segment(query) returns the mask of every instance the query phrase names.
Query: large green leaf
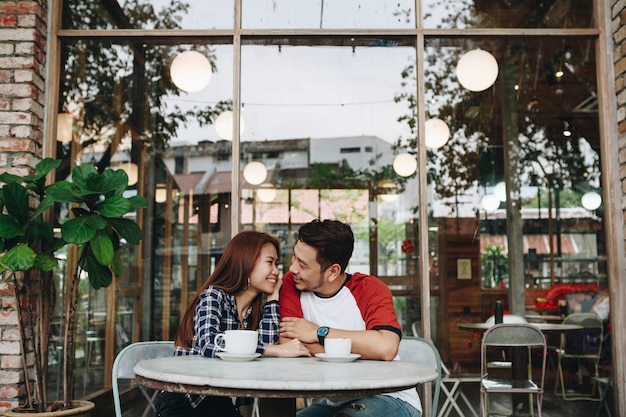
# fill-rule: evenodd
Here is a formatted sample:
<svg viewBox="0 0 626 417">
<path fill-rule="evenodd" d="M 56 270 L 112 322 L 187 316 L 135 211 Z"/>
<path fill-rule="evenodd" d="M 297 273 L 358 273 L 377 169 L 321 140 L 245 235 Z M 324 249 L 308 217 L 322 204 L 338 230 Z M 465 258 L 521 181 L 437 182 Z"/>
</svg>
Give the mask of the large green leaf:
<svg viewBox="0 0 626 417">
<path fill-rule="evenodd" d="M 88 217 L 80 217 L 78 218 L 70 219 L 62 225 L 61 229 L 62 237 L 66 242 L 76 244 L 82 244 L 91 240 L 97 232 L 88 225 Z"/>
<path fill-rule="evenodd" d="M 103 172 L 102 177 L 104 181 L 102 191 L 103 195 L 112 192 L 116 195 L 121 195 L 128 187 L 128 176 L 125 171 L 121 169 L 116 170 L 108 169 Z"/>
<path fill-rule="evenodd" d="M 97 290 L 101 288 L 107 287 L 111 284 L 112 280 L 112 275 L 111 270 L 107 267 L 100 264 L 95 258 L 92 254 L 86 254 L 85 261 L 83 265 L 83 269 L 87 272 L 89 280 L 93 288 Z"/>
<path fill-rule="evenodd" d="M 132 220 L 123 218 L 113 218 L 108 220 L 113 227 L 128 243 L 136 245 L 139 244 L 143 236 L 141 229 L 137 223 Z"/>
<path fill-rule="evenodd" d="M 60 181 L 50 185 L 47 189 L 47 195 L 57 202 L 62 203 L 67 203 L 74 202 L 78 203 L 82 202 L 82 197 L 81 195 L 70 182 L 64 181 Z"/>
<path fill-rule="evenodd" d="M 91 250 L 98 262 L 102 265 L 106 266 L 110 265 L 113 260 L 114 253 L 114 249 L 111 240 L 105 231 L 99 229 L 96 233 L 93 239 L 91 239 L 90 246 Z"/>
<path fill-rule="evenodd" d="M 25 187 L 17 183 L 8 183 L 3 188 L 3 193 L 7 210 L 9 214 L 15 218 L 17 222 L 23 225 L 28 221 L 30 209 L 29 204 L 29 194 Z"/>
<path fill-rule="evenodd" d="M 124 268 L 121 259 L 119 252 L 115 252 L 113 261 L 110 266 L 111 269 L 114 275 L 118 278 L 122 276 Z"/>
<path fill-rule="evenodd" d="M 108 225 L 109 224 L 107 219 L 97 214 L 91 214 L 87 219 L 89 227 L 93 228 L 95 230 L 100 230 L 105 229 Z"/>
<path fill-rule="evenodd" d="M 38 175 L 45 176 L 53 170 L 59 167 L 62 161 L 59 158 L 59 160 L 51 158 L 45 158 L 37 164 L 35 168 Z"/>
<path fill-rule="evenodd" d="M 125 197 L 119 196 L 114 195 L 97 204 L 94 208 L 95 210 L 99 211 L 102 216 L 109 217 L 117 217 L 122 216 L 127 213 L 131 210 L 131 203 Z"/>
<path fill-rule="evenodd" d="M 26 271 L 34 266 L 36 254 L 27 244 L 18 244 L 0 258 L 0 263 L 4 265 L 9 270 L 14 272 L 17 271 Z"/>
<path fill-rule="evenodd" d="M 53 270 L 57 266 L 58 262 L 56 258 L 52 254 L 46 253 L 40 253 L 36 255 L 34 266 L 40 270 L 46 272 Z"/>
<path fill-rule="evenodd" d="M 17 223 L 17 221 L 10 216 L 5 214 L 0 214 L 0 238 L 9 239 L 26 235 L 25 234 L 25 231 L 21 225 Z"/>
<path fill-rule="evenodd" d="M 53 198 L 48 195 L 44 197 L 44 198 L 34 212 L 33 211 L 32 217 L 35 218 L 37 217 L 47 210 L 53 207 L 55 202 Z"/>
<path fill-rule="evenodd" d="M 84 190 L 92 190 L 88 185 L 88 179 L 93 175 L 99 175 L 96 169 L 93 165 L 89 164 L 85 164 L 74 167 L 72 170 L 72 181 L 79 189 Z"/>
<path fill-rule="evenodd" d="M 147 206 L 147 202 L 145 198 L 141 196 L 136 195 L 136 196 L 129 197 L 128 199 L 131 203 L 132 208 L 136 209 L 141 208 L 146 208 Z"/>
</svg>

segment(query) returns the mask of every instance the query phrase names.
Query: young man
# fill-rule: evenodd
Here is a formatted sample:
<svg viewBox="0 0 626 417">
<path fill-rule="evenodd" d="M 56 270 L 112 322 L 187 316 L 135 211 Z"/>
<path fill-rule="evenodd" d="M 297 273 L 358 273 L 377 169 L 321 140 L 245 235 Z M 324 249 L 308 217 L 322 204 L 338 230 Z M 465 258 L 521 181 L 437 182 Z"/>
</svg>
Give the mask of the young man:
<svg viewBox="0 0 626 417">
<path fill-rule="evenodd" d="M 351 227 L 336 220 L 315 220 L 300 227 L 289 272 L 284 277 L 279 299 L 281 312 L 280 335 L 281 343 L 296 338 L 305 344 L 313 354 L 324 352 L 323 344 L 326 338 L 352 338 L 352 353 L 361 354 L 361 359 L 384 360 L 393 360 L 397 355 L 402 331 L 395 314 L 391 292 L 385 284 L 375 277 L 359 273 L 347 274 L 346 269 L 354 247 L 354 238 Z M 326 399 L 299 412 L 297 417 L 358 416 L 365 417 L 392 416 L 421 417 L 421 401 L 415 388 L 403 391 L 354 399 Z"/>
</svg>

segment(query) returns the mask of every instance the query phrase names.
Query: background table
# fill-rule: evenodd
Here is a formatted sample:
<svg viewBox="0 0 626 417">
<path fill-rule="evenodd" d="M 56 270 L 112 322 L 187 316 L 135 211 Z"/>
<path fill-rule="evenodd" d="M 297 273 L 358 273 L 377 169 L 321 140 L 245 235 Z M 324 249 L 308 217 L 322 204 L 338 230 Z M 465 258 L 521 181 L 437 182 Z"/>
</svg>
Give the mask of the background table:
<svg viewBox="0 0 626 417">
<path fill-rule="evenodd" d="M 178 356 L 140 361 L 134 369 L 137 383 L 152 388 L 172 392 L 213 395 L 268 398 L 273 400 L 261 402 L 262 416 L 295 416 L 295 397 L 358 397 L 374 394 L 398 391 L 435 380 L 437 376 L 436 369 L 411 362 L 359 360 L 347 363 L 335 363 L 325 362 L 317 358 L 261 358 L 248 362 L 232 362 L 195 356 Z"/>
<path fill-rule="evenodd" d="M 564 324 L 558 323 L 527 323 L 536 327 L 540 330 L 545 333 L 554 332 L 564 332 L 578 330 L 582 329 L 583 327 L 579 325 Z M 485 331 L 494 325 L 482 322 L 477 323 L 459 323 L 457 327 L 461 330 L 476 331 Z"/>
</svg>

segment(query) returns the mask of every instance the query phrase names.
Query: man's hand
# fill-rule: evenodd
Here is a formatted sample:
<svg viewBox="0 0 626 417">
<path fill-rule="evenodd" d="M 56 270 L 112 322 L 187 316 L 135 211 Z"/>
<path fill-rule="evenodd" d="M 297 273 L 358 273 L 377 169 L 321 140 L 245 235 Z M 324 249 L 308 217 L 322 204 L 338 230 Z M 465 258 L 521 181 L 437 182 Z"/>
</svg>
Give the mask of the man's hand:
<svg viewBox="0 0 626 417">
<path fill-rule="evenodd" d="M 279 329 L 280 337 L 286 338 L 297 339 L 304 343 L 318 343 L 317 334 L 317 330 L 320 326 L 315 323 L 306 320 L 302 318 L 290 317 L 284 317 L 280 324 Z"/>
</svg>

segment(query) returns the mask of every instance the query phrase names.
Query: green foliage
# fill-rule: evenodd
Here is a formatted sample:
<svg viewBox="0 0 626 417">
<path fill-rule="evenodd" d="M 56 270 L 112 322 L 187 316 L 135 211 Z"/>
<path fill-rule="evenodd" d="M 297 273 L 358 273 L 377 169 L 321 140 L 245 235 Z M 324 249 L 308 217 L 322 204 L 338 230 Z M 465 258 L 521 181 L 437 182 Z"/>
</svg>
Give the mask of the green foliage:
<svg viewBox="0 0 626 417">
<path fill-rule="evenodd" d="M 76 166 L 72 172 L 72 181 L 60 181 L 45 187 L 45 176 L 61 163 L 48 157 L 37 165 L 35 174 L 22 177 L 8 174 L 0 174 L 0 180 L 6 183 L 0 191 L 3 212 L 0 216 L 0 241 L 5 252 L 0 258 L 2 267 L 10 271 L 26 271 L 32 268 L 48 272 L 57 265 L 53 252 L 67 244 L 76 244 L 79 248 L 79 268 L 87 273 L 91 285 L 96 289 L 111 285 L 113 272 L 117 277 L 122 271 L 118 253 L 122 242 L 138 245 L 143 235 L 138 223 L 123 217 L 136 209 L 147 206 L 144 198 L 136 196 L 130 197 L 122 196 L 128 185 L 128 175 L 122 170 L 106 170 L 101 174 L 91 165 Z M 53 225 L 43 221 L 43 213 L 57 203 L 70 203 L 76 206 L 72 210 L 73 218 L 61 224 L 61 238 L 54 236 Z M 31 190 L 40 200 L 32 213 L 30 208 Z"/>
</svg>

